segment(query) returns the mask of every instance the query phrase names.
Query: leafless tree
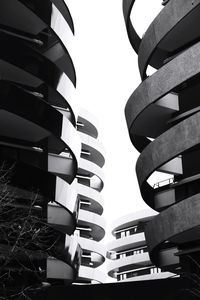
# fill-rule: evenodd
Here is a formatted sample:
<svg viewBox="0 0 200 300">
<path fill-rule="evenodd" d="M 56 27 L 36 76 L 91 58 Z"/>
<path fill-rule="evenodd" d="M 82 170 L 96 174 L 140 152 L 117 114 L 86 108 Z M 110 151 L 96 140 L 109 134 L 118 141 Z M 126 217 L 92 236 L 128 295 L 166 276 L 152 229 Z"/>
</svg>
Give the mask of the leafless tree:
<svg viewBox="0 0 200 300">
<path fill-rule="evenodd" d="M 30 299 L 26 293 L 32 289 L 40 289 L 46 286 L 46 265 L 47 257 L 51 256 L 63 259 L 62 245 L 63 241 L 63 235 L 47 224 L 47 201 L 40 195 L 40 191 L 34 188 L 28 191 L 12 186 L 12 178 L 15 173 L 16 163 L 3 161 L 0 166 L 0 299 Z"/>
</svg>

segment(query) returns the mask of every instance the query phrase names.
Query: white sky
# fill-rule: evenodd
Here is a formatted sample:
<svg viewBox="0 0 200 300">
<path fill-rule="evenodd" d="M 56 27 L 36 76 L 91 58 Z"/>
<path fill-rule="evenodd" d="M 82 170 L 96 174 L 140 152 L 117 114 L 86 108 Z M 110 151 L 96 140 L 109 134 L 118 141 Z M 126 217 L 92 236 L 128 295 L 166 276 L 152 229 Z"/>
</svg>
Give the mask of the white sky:
<svg viewBox="0 0 200 300">
<path fill-rule="evenodd" d="M 137 60 L 137 56 L 131 47 L 126 32 L 122 11 L 122 0 L 66 0 L 74 20 L 76 53 L 75 66 L 77 74 L 77 96 L 79 100 L 79 105 L 84 107 L 92 113 L 98 118 L 100 123 L 99 130 L 99 137 L 106 150 L 106 163 L 104 170 L 106 176 L 105 187 L 103 191 L 104 201 L 104 216 L 107 221 L 107 232 L 110 232 L 110 226 L 114 220 L 121 216 L 147 207 L 141 198 L 135 172 L 135 168 L 136 160 L 139 155 L 132 145 L 130 141 L 124 115 L 124 107 L 129 97 L 134 90 L 141 82 L 138 69 Z M 162 0 L 137 0 L 132 17 L 141 36 L 151 21 L 162 7 L 161 4 Z"/>
</svg>

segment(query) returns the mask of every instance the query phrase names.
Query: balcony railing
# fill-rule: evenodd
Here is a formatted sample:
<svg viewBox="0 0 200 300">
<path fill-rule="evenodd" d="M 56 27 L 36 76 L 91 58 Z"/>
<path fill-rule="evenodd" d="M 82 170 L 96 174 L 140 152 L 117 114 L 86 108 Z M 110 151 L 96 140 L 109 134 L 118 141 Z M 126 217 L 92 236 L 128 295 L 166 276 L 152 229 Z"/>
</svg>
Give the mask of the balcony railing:
<svg viewBox="0 0 200 300">
<path fill-rule="evenodd" d="M 158 182 L 153 185 L 153 188 L 156 189 L 164 186 L 173 184 L 177 183 L 174 179 L 174 177 L 173 177 L 166 179 L 162 181 Z"/>
</svg>

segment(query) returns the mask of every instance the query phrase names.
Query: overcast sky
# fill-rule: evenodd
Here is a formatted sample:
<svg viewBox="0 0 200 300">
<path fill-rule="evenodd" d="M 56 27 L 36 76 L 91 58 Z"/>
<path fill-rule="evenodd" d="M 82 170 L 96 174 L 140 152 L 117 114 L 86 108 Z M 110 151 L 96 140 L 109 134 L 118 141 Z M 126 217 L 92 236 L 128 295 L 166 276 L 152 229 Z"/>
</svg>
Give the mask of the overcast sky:
<svg viewBox="0 0 200 300">
<path fill-rule="evenodd" d="M 137 56 L 131 47 L 127 36 L 122 13 L 122 0 L 66 0 L 66 1 L 73 17 L 75 28 L 75 66 L 77 74 L 77 95 L 79 104 L 91 112 L 98 118 L 100 123 L 99 130 L 99 138 L 106 150 L 106 163 L 104 170 L 106 176 L 105 187 L 103 191 L 104 201 L 104 215 L 107 221 L 109 232 L 112 221 L 121 216 L 147 207 L 141 198 L 135 172 L 135 168 L 136 160 L 139 154 L 132 145 L 129 138 L 124 115 L 124 107 L 129 97 L 141 81 L 139 75 L 137 60 Z M 141 36 L 144 33 L 151 21 L 162 7 L 161 4 L 162 0 L 137 0 L 132 15 L 132 19 Z"/>
</svg>

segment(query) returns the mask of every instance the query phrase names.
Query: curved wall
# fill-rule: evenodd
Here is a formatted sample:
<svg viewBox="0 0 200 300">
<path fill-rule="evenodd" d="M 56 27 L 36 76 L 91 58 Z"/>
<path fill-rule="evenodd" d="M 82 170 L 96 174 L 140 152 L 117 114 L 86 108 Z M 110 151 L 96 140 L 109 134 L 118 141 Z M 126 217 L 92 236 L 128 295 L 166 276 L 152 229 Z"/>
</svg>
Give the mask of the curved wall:
<svg viewBox="0 0 200 300">
<path fill-rule="evenodd" d="M 151 259 L 155 265 L 167 271 L 171 271 L 178 274 L 188 273 L 198 273 L 197 266 L 199 262 L 199 235 L 198 231 L 200 214 L 199 205 L 199 181 L 200 175 L 199 146 L 200 142 L 199 138 L 200 118 L 199 107 L 200 75 L 200 66 L 199 62 L 200 54 L 200 34 L 199 30 L 200 20 L 200 1 L 179 0 L 163 1 L 164 7 L 148 28 L 142 39 L 139 38 L 132 24 L 130 16 L 135 0 L 124 0 L 123 5 L 125 21 L 130 42 L 137 53 L 142 82 L 129 98 L 125 110 L 126 117 L 130 138 L 135 148 L 141 153 L 137 161 L 136 170 L 142 196 L 145 202 L 160 213 L 147 226 L 145 232 Z M 157 171 L 170 174 L 168 180 L 149 185 L 149 177 Z M 152 66 L 156 69 L 153 75 L 147 76 L 147 66 Z"/>
</svg>

